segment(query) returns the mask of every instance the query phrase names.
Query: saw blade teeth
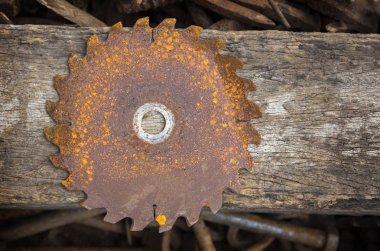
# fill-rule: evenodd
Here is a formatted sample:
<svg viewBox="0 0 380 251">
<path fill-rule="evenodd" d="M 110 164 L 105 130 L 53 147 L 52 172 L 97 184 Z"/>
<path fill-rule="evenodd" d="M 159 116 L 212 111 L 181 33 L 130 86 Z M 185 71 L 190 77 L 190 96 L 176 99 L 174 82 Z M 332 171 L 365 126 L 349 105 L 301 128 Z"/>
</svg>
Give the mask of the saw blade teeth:
<svg viewBox="0 0 380 251">
<path fill-rule="evenodd" d="M 123 26 L 121 21 L 120 21 L 116 23 L 112 26 L 111 27 L 111 31 L 116 30 L 120 30 L 118 31 L 122 30 Z"/>
<path fill-rule="evenodd" d="M 151 220 L 144 219 L 144 217 L 140 217 L 142 216 L 138 217 L 130 217 L 132 218 L 131 231 L 140 231 L 144 229 L 151 221 Z"/>
<path fill-rule="evenodd" d="M 170 212 L 166 213 L 163 213 L 158 215 L 155 220 L 159 225 L 159 233 L 161 233 L 170 230 L 180 215 L 176 212 Z M 162 217 L 164 217 L 164 221 L 162 221 Z M 158 218 L 161 217 L 161 219 Z"/>
<path fill-rule="evenodd" d="M 185 29 L 186 33 L 187 33 L 193 37 L 198 38 L 199 38 L 200 35 L 203 30 L 203 28 L 199 26 L 192 25 L 190 26 Z"/>
<path fill-rule="evenodd" d="M 163 20 L 156 28 L 157 29 L 164 29 L 166 28 L 170 30 L 174 30 L 176 22 L 176 19 L 174 18 L 167 18 Z"/>
<path fill-rule="evenodd" d="M 87 199 L 81 202 L 80 203 L 81 206 L 87 209 L 92 209 L 95 207 L 92 207 L 90 203 L 88 197 Z"/>
<path fill-rule="evenodd" d="M 184 217 L 186 221 L 187 226 L 190 227 L 195 224 L 198 220 L 200 216 L 201 210 L 201 208 L 198 212 L 198 210 L 195 212 L 190 213 L 192 214 L 188 214 L 185 216 Z"/>
<path fill-rule="evenodd" d="M 137 29 L 144 28 L 144 29 L 151 28 L 149 24 L 149 17 L 143 17 L 145 18 L 141 18 L 136 21 L 133 27 L 133 29 Z"/>
<path fill-rule="evenodd" d="M 56 75 L 53 79 L 53 85 L 58 94 L 58 96 L 62 95 L 62 91 L 66 81 L 66 78 L 61 75 Z"/>
<path fill-rule="evenodd" d="M 121 22 L 119 22 L 117 23 L 112 26 L 110 31 L 108 35 L 107 42 L 113 41 L 117 39 L 120 33 L 124 33 L 123 27 Z"/>
<path fill-rule="evenodd" d="M 56 128 L 58 126 L 53 126 L 55 127 L 48 127 L 44 128 L 44 132 L 45 136 L 47 139 L 49 141 L 56 145 L 57 145 L 56 134 L 55 136 Z"/>
<path fill-rule="evenodd" d="M 145 228 L 146 224 L 137 224 L 134 222 L 138 222 L 133 220 L 132 223 L 131 227 L 131 231 L 141 231 Z"/>
<path fill-rule="evenodd" d="M 69 175 L 66 179 L 61 182 L 61 183 L 66 189 L 70 190 L 74 190 L 74 188 L 72 184 L 72 177 L 73 177 L 71 173 L 69 173 Z"/>
<path fill-rule="evenodd" d="M 93 54 L 96 49 L 101 45 L 101 41 L 100 41 L 98 36 L 95 34 L 91 36 L 87 41 L 86 55 L 88 56 L 89 54 Z"/>
<path fill-rule="evenodd" d="M 215 55 L 219 55 L 219 50 L 225 47 L 225 44 L 223 40 L 219 39 L 210 39 L 206 40 L 206 42 L 210 48 L 211 48 Z"/>
<path fill-rule="evenodd" d="M 71 54 L 68 59 L 68 64 L 69 66 L 70 72 L 74 72 L 77 69 L 79 69 L 82 63 L 82 60 L 77 53 L 71 53 Z"/>
<path fill-rule="evenodd" d="M 244 78 L 240 77 L 237 78 L 239 78 L 239 82 L 243 83 L 245 91 L 247 92 L 251 92 L 256 91 L 256 88 L 253 82 L 249 79 Z"/>
<path fill-rule="evenodd" d="M 83 58 L 74 52 L 68 59 L 70 73 L 68 77 L 56 76 L 54 80 L 54 86 L 60 98 L 58 102 L 48 101 L 45 108 L 57 125 L 45 130 L 46 139 L 59 147 L 60 153 L 49 157 L 54 166 L 68 170 L 69 176 L 61 183 L 69 190 L 83 190 L 88 197 L 80 204 L 88 209 L 103 207 L 107 209 L 106 221 L 114 223 L 126 217 L 132 217 L 132 230 L 141 230 L 154 220 L 160 224 L 159 232 L 170 230 L 178 216 L 183 216 L 190 226 L 198 221 L 202 206 L 207 205 L 214 214 L 222 207 L 222 189 L 227 186 L 237 191 L 240 187 L 238 176 L 239 163 L 243 166 L 250 165 L 249 153 L 238 155 L 250 143 L 259 144 L 260 136 L 250 123 L 235 123 L 237 119 L 245 120 L 262 115 L 257 105 L 246 100 L 246 91 L 255 90 L 252 82 L 238 76 L 236 70 L 242 67 L 243 62 L 236 57 L 219 55 L 219 50 L 225 47 L 223 40 L 217 38 L 205 40 L 199 38 L 203 28 L 193 25 L 184 30 L 175 30 L 176 19 L 165 19 L 154 29 L 149 26 L 149 17 L 138 19 L 132 30 L 126 33 L 120 23 L 115 24 L 109 33 L 106 41 L 100 40 L 96 33 L 87 40 L 87 55 Z M 210 181 L 202 177 L 200 184 L 209 189 L 203 189 L 195 200 L 187 194 L 192 191 L 183 185 L 188 177 L 182 177 L 181 171 L 178 172 L 180 185 L 184 187 L 180 193 L 174 194 L 170 185 L 169 199 L 165 199 L 166 193 L 145 193 L 142 197 L 138 189 L 133 191 L 140 196 L 136 204 L 129 196 L 130 189 L 120 189 L 122 192 L 113 198 L 114 185 L 109 192 L 108 186 L 114 183 L 125 184 L 124 182 L 114 182 L 116 178 L 121 181 L 134 182 L 129 175 L 146 175 L 145 160 L 141 162 L 141 171 L 121 169 L 132 163 L 123 158 L 113 162 L 104 149 L 112 149 L 113 135 L 109 131 L 119 114 L 111 108 L 115 105 L 105 100 L 113 100 L 123 94 L 115 93 L 111 90 L 129 91 L 136 82 L 142 86 L 148 86 L 142 81 L 126 81 L 125 85 L 118 83 L 121 73 L 131 79 L 141 75 L 147 78 L 149 84 L 162 76 L 175 86 L 185 90 L 190 90 L 190 84 L 215 88 L 213 92 L 199 88 L 194 90 L 194 98 L 199 93 L 206 101 L 194 104 L 194 107 L 208 107 L 208 97 L 212 98 L 213 106 L 217 119 L 208 121 L 208 109 L 203 109 L 207 119 L 203 129 L 207 132 L 211 125 L 227 131 L 228 140 L 225 149 L 229 149 L 227 157 L 215 160 L 219 155 L 218 151 L 198 159 L 215 165 L 215 171 L 208 168 L 210 177 L 223 177 L 211 188 L 203 183 Z M 162 63 L 165 67 L 183 65 L 179 70 L 181 76 L 174 75 L 175 67 L 168 75 L 164 72 L 159 72 Z M 102 121 L 102 136 L 108 139 L 97 138 L 99 117 Z M 153 202 L 164 205 L 158 208 L 152 211 L 150 206 Z M 109 163 L 113 165 L 114 174 L 107 169 Z M 168 85 L 159 85 L 152 88 L 166 89 Z M 215 137 L 214 130 L 210 130 L 210 138 Z M 126 153 L 130 154 L 129 145 L 125 147 Z M 184 81 L 176 80 L 185 75 Z M 125 99 L 128 106 L 133 102 Z M 161 166 L 176 166 L 169 163 Z M 157 220 L 156 213 L 163 217 Z M 248 110 L 251 103 L 253 112 Z M 140 164 L 136 164 L 136 168 L 140 170 Z M 92 109 L 100 106 L 105 109 Z M 223 146 L 223 138 L 219 141 Z M 105 179 L 110 176 L 115 179 Z M 194 183 L 188 183 L 192 188 Z M 115 106 L 121 104 L 116 101 Z M 225 160 L 230 164 L 226 165 Z"/>
<path fill-rule="evenodd" d="M 242 60 L 236 57 L 228 55 L 221 55 L 223 61 L 227 62 L 229 62 L 225 65 L 229 68 L 230 72 L 236 75 L 237 75 L 236 70 L 241 69 L 243 67 L 244 63 Z"/>
<path fill-rule="evenodd" d="M 226 46 L 224 41 L 221 39 L 215 39 L 214 42 L 215 40 L 215 45 L 218 50 L 225 48 L 225 46 Z"/>
<path fill-rule="evenodd" d="M 100 204 L 96 202 L 99 200 L 98 196 L 95 195 L 97 194 L 93 194 L 89 195 L 88 192 L 89 191 L 85 191 L 86 195 L 85 193 L 86 198 L 85 200 L 80 202 L 80 205 L 88 209 L 98 208 L 102 208 L 102 205 L 98 205 Z"/>
<path fill-rule="evenodd" d="M 105 216 L 104 217 L 104 221 L 114 224 L 117 223 L 120 219 L 125 218 L 111 211 L 107 210 L 107 212 Z"/>
<path fill-rule="evenodd" d="M 58 102 L 54 102 L 54 101 L 47 100 L 46 103 L 46 110 L 47 112 L 56 123 L 57 121 L 55 114 L 56 110 L 56 109 L 58 105 Z"/>
<path fill-rule="evenodd" d="M 66 153 L 68 146 L 69 142 L 72 142 L 72 133 L 69 127 L 69 126 L 63 124 L 59 124 L 57 125 L 52 127 L 48 127 L 44 128 L 44 132 L 47 139 L 49 141 L 58 146 L 60 150 L 61 155 L 62 154 Z"/>
<path fill-rule="evenodd" d="M 114 220 L 114 217 L 112 212 L 108 211 L 107 212 L 104 218 L 104 221 L 108 222 L 113 224 L 117 222 L 117 221 Z"/>
<path fill-rule="evenodd" d="M 244 93 L 244 92 L 239 95 L 243 95 L 245 96 L 241 99 L 237 100 L 237 103 L 239 107 L 240 108 L 236 110 L 236 118 L 239 120 L 244 120 L 242 121 L 250 120 L 256 118 L 260 118 L 262 115 L 260 108 L 257 104 L 247 99 L 247 93 Z"/>
<path fill-rule="evenodd" d="M 230 180 L 230 185 L 229 183 L 228 188 L 235 192 L 235 193 L 240 191 L 241 187 L 241 184 L 239 178 L 234 179 L 236 180 Z M 221 207 L 223 203 L 223 202 L 222 198 L 221 201 Z M 239 170 L 243 168 L 239 166 Z M 226 188 L 222 189 L 222 192 L 224 189 Z M 247 167 L 249 168 L 252 166 Z M 251 161 L 250 164 L 252 163 Z M 213 212 L 215 213 L 214 210 Z"/>
<path fill-rule="evenodd" d="M 259 145 L 261 141 L 261 135 L 259 133 L 252 125 L 248 124 L 244 129 L 245 129 L 248 139 L 248 143 L 251 144 Z"/>
<path fill-rule="evenodd" d="M 65 169 L 66 171 L 65 165 L 64 167 L 63 159 L 61 154 L 51 154 L 49 157 L 49 158 L 53 165 L 59 168 Z"/>
<path fill-rule="evenodd" d="M 159 226 L 159 233 L 161 233 L 171 230 L 173 226 L 174 222 L 169 222 L 165 225 L 161 226 Z"/>
<path fill-rule="evenodd" d="M 218 212 L 222 206 L 223 203 L 222 198 L 222 193 L 224 189 L 224 187 L 220 189 L 220 195 L 216 196 L 216 198 L 214 198 L 210 201 L 212 201 L 208 206 L 210 210 L 214 213 Z M 231 185 L 230 183 L 229 186 Z"/>
<path fill-rule="evenodd" d="M 257 118 L 258 118 L 262 117 L 262 113 L 260 108 L 257 104 L 253 102 L 249 102 L 250 107 L 249 112 L 251 114 L 250 119 Z"/>
</svg>

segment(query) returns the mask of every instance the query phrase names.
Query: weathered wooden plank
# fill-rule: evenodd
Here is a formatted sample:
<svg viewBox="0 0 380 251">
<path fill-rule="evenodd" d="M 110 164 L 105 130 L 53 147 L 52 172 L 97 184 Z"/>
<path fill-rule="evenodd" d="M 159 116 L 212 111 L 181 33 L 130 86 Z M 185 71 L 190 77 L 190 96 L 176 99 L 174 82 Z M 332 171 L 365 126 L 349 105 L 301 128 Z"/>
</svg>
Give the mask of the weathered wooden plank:
<svg viewBox="0 0 380 251">
<path fill-rule="evenodd" d="M 255 159 L 255 166 L 251 173 L 245 170 L 241 174 L 242 189 L 239 195 L 227 191 L 224 196 L 224 208 L 233 210 L 334 213 L 371 214 L 380 214 L 380 136 L 379 132 L 380 112 L 380 35 L 300 33 L 269 31 L 221 32 L 205 30 L 202 37 L 216 36 L 224 38 L 227 42 L 225 53 L 231 53 L 240 57 L 248 64 L 239 72 L 241 76 L 252 79 L 257 84 L 257 90 L 249 96 L 262 106 L 263 118 L 252 121 L 262 135 L 262 145 L 249 147 Z M 99 29 L 44 26 L 0 26 L 0 207 L 75 207 L 84 196 L 81 192 L 68 192 L 60 186 L 60 181 L 67 176 L 65 171 L 56 169 L 48 162 L 47 155 L 58 150 L 44 139 L 42 129 L 54 124 L 45 111 L 45 100 L 56 99 L 57 95 L 52 86 L 52 77 L 57 74 L 67 74 L 66 58 L 72 50 L 84 54 L 86 39 L 95 32 L 106 38 L 106 28 Z"/>
</svg>

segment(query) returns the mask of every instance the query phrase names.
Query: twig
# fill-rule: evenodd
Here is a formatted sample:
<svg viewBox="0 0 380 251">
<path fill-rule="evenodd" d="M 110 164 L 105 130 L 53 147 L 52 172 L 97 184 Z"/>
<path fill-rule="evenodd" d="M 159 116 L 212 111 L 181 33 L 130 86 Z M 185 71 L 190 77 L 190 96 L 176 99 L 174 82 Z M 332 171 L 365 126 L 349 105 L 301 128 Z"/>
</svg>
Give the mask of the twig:
<svg viewBox="0 0 380 251">
<path fill-rule="evenodd" d="M 281 23 L 288 29 L 292 28 L 291 27 L 289 23 L 285 17 L 280 9 L 275 2 L 276 1 L 270 0 L 268 0 L 269 3 L 280 19 Z"/>
<path fill-rule="evenodd" d="M 107 25 L 103 22 L 93 16 L 82 10 L 78 8 L 64 0 L 37 0 L 39 3 L 45 6 L 66 19 L 82 27 L 106 27 Z"/>
<path fill-rule="evenodd" d="M 258 233 L 270 235 L 277 238 L 288 240 L 298 243 L 304 244 L 312 247 L 316 247 L 320 248 L 324 246 L 326 242 L 326 233 L 318 229 L 310 228 L 305 227 L 291 224 L 268 219 L 255 215 L 250 215 L 246 216 L 234 214 L 219 213 L 215 214 L 206 211 L 202 211 L 202 216 L 205 220 L 217 223 L 231 226 L 235 226 L 241 229 Z"/>
<path fill-rule="evenodd" d="M 162 241 L 161 248 L 162 246 L 162 251 L 171 251 L 170 245 L 171 239 L 171 234 L 172 230 L 171 230 L 164 232 L 162 237 Z"/>
<path fill-rule="evenodd" d="M 200 218 L 197 223 L 193 225 L 194 232 L 197 240 L 202 251 L 216 251 L 216 249 L 212 241 L 211 235 L 208 228 L 202 218 Z"/>
<path fill-rule="evenodd" d="M 4 13 L 0 11 L 0 24 L 13 24 L 11 20 L 5 15 L 7 14 L 4 14 Z"/>
<path fill-rule="evenodd" d="M 223 0 L 193 0 L 198 4 L 215 12 L 223 16 L 234 19 L 247 24 L 252 25 L 263 28 L 267 28 L 270 29 L 275 28 L 276 24 L 272 20 L 265 16 L 260 13 L 231 1 Z"/>
<path fill-rule="evenodd" d="M 79 221 L 105 213 L 105 209 L 97 209 L 89 210 L 80 209 L 76 210 L 65 210 L 53 212 L 46 213 L 41 215 L 35 216 L 18 224 L 14 225 L 8 226 L 0 230 L 0 239 L 7 240 L 15 240 L 36 234 L 53 228 L 65 225 L 71 223 Z"/>
<path fill-rule="evenodd" d="M 113 224 L 106 222 L 103 220 L 104 216 L 96 217 L 94 217 L 85 219 L 78 222 L 77 223 L 95 228 L 100 229 L 104 231 L 108 231 L 116 234 L 125 235 L 125 228 L 121 221 L 117 223 Z"/>
</svg>

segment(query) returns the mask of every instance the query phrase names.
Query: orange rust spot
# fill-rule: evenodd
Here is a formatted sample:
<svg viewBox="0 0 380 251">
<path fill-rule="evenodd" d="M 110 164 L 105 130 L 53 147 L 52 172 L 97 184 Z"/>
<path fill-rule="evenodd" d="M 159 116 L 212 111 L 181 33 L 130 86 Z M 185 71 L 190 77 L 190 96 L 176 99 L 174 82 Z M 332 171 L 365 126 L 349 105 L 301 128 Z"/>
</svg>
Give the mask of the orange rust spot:
<svg viewBox="0 0 380 251">
<path fill-rule="evenodd" d="M 157 223 L 161 226 L 165 225 L 166 223 L 166 216 L 162 214 L 161 214 L 157 216 L 155 220 L 156 220 Z"/>
</svg>

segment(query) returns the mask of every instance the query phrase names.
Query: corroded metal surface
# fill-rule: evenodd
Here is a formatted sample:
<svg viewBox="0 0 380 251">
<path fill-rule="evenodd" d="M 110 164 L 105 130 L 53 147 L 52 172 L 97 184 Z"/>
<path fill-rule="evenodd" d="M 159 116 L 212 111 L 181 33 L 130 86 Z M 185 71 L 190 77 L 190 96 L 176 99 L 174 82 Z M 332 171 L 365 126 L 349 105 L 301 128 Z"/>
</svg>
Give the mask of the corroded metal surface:
<svg viewBox="0 0 380 251">
<path fill-rule="evenodd" d="M 100 41 L 96 35 L 90 38 L 87 45 L 87 54 L 83 59 L 73 54 L 68 60 L 70 71 L 69 77 L 55 77 L 55 86 L 60 98 L 58 102 L 48 102 L 47 109 L 57 125 L 52 128 L 45 128 L 47 139 L 59 146 L 60 153 L 50 157 L 54 165 L 68 170 L 70 175 L 63 183 L 68 189 L 85 191 L 88 197 L 82 204 L 87 208 L 107 208 L 106 221 L 116 222 L 128 216 L 133 219 L 132 230 L 139 230 L 155 219 L 160 225 L 160 231 L 169 230 L 178 216 L 185 216 L 189 224 L 196 223 L 203 205 L 215 212 L 221 207 L 224 187 L 239 190 L 238 168 L 249 168 L 252 164 L 247 148 L 248 143 L 259 143 L 259 135 L 249 123 L 240 122 L 260 116 L 259 108 L 245 99 L 246 92 L 254 88 L 252 82 L 237 77 L 236 70 L 243 65 L 241 61 L 233 57 L 219 55 L 218 50 L 224 44 L 219 40 L 199 40 L 201 29 L 193 26 L 183 30 L 174 29 L 175 20 L 167 19 L 154 29 L 150 28 L 148 18 L 137 20 L 133 29 L 128 33 L 119 24 L 114 26 L 105 42 Z M 174 114 L 175 124 L 168 138 L 156 144 L 151 144 L 138 137 L 133 124 L 135 111 L 147 103 L 162 104 Z"/>
</svg>

